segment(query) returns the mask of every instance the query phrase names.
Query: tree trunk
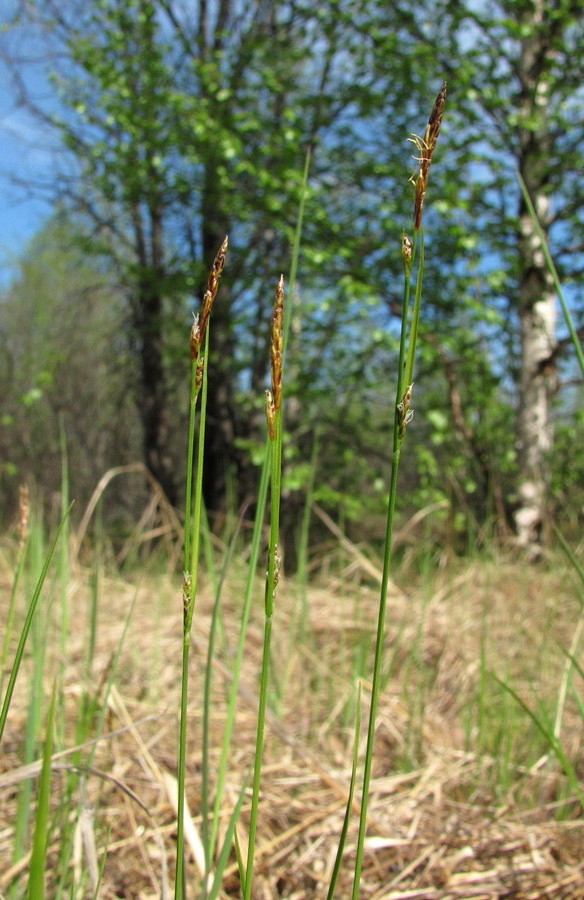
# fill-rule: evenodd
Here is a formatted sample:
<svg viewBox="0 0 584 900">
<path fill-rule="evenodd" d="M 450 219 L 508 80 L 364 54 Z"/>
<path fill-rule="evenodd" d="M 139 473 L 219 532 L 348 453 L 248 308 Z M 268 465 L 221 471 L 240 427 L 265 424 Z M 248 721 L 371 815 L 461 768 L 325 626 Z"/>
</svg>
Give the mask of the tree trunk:
<svg viewBox="0 0 584 900">
<path fill-rule="evenodd" d="M 555 343 L 555 295 L 537 234 L 525 204 L 521 197 L 518 213 L 517 243 L 519 252 L 518 307 L 520 342 L 520 364 L 517 430 L 519 478 L 518 483 L 518 506 L 515 516 L 518 541 L 532 557 L 538 554 L 545 514 L 549 468 L 547 460 L 553 437 L 550 410 L 551 395 L 555 382 L 554 355 Z M 520 102 L 520 109 L 527 119 L 537 117 L 537 127 L 519 129 L 520 146 L 519 169 L 535 207 L 540 222 L 546 234 L 549 221 L 549 203 L 547 187 L 549 179 L 548 152 L 549 136 L 546 125 L 546 113 L 549 91 L 544 72 L 549 63 L 548 30 L 542 27 L 545 10 L 545 0 L 536 0 L 529 19 L 530 32 L 523 42 L 519 64 L 523 95 Z"/>
<path fill-rule="evenodd" d="M 205 441 L 205 463 L 203 477 L 203 494 L 205 503 L 209 512 L 219 512 L 224 506 L 227 479 L 230 472 L 236 476 L 234 439 L 236 433 L 234 399 L 234 338 L 228 286 L 229 282 L 228 258 L 226 272 L 214 304 L 210 324 L 210 351 L 207 369 L 207 407 Z M 226 233 L 226 217 L 221 214 L 214 167 L 211 162 L 206 165 L 205 182 L 202 194 L 201 243 L 205 269 L 209 268 Z M 206 281 L 206 275 L 200 293 L 202 297 Z"/>
<path fill-rule="evenodd" d="M 519 313 L 521 356 L 521 366 L 519 388 L 518 433 L 518 452 L 519 474 L 518 494 L 519 504 L 515 516 L 518 542 L 533 555 L 537 554 L 545 513 L 549 468 L 547 456 L 551 449 L 553 436 L 550 409 L 551 390 L 555 382 L 553 356 L 555 345 L 555 296 L 538 238 L 528 213 L 524 210 L 520 217 L 520 241 L 522 265 L 519 283 Z M 537 197 L 540 215 L 544 208 L 545 198 Z"/>
<path fill-rule="evenodd" d="M 178 499 L 176 476 L 176 467 L 170 448 L 170 429 L 168 403 L 162 349 L 162 298 L 155 286 L 146 282 L 140 282 L 138 299 L 139 314 L 136 326 L 141 346 L 140 352 L 141 372 L 141 394 L 140 413 L 143 430 L 144 459 L 147 466 L 159 483 L 170 503 L 176 506 Z"/>
<path fill-rule="evenodd" d="M 178 501 L 176 469 L 171 450 L 168 401 L 163 358 L 163 295 L 164 269 L 161 206 L 151 199 L 146 213 L 149 228 L 144 228 L 139 202 L 133 204 L 132 215 L 136 253 L 140 269 L 136 295 L 133 302 L 134 326 L 139 342 L 140 364 L 140 389 L 139 410 L 143 431 L 143 450 L 145 463 L 159 483 L 170 503 L 175 506 Z M 148 241 L 144 235 L 147 230 Z"/>
</svg>

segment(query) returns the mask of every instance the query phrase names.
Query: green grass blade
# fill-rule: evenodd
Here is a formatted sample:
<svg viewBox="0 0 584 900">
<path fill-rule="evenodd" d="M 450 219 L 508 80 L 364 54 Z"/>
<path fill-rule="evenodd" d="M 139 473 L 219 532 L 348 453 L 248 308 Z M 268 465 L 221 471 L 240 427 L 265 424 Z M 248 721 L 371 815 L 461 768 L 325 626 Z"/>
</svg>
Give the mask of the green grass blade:
<svg viewBox="0 0 584 900">
<path fill-rule="evenodd" d="M 242 663 L 254 584 L 260 549 L 263 523 L 268 491 L 270 468 L 270 449 L 268 440 L 260 477 L 248 567 L 239 634 L 227 704 L 226 718 L 221 745 L 220 757 L 217 772 L 210 847 L 214 849 L 219 823 L 219 816 L 229 749 L 235 716 L 235 711 L 240 672 Z"/>
<path fill-rule="evenodd" d="M 263 649 L 256 735 L 254 763 L 254 775 L 252 793 L 252 801 L 250 814 L 248 852 L 246 866 L 245 887 L 243 895 L 244 900 L 250 900 L 253 877 L 253 868 L 255 853 L 255 839 L 259 801 L 259 796 L 265 725 L 265 717 L 267 702 L 268 677 L 270 654 L 272 623 L 271 617 L 266 617 L 264 627 Z"/>
<path fill-rule="evenodd" d="M 54 539 L 43 564 L 42 569 L 33 594 L 21 633 L 19 642 L 11 670 L 0 716 L 0 741 L 2 737 L 9 709 L 25 647 L 45 579 L 57 544 L 74 502 L 72 502 L 61 520 Z"/>
<path fill-rule="evenodd" d="M 572 566 L 584 584 L 584 568 L 579 561 L 571 548 L 556 525 L 554 523 L 553 528 L 554 532 L 559 541 L 562 548 Z M 578 600 L 581 606 L 584 608 L 584 597 L 578 594 Z"/>
<path fill-rule="evenodd" d="M 349 791 L 344 819 L 333 869 L 331 876 L 331 880 L 327 894 L 327 900 L 332 900 L 337 880 L 341 865 L 344 848 L 348 831 L 351 810 L 353 801 L 357 767 L 360 732 L 361 698 L 361 685 L 359 682 L 356 709 L 356 716 L 352 758 L 352 767 Z"/>
<path fill-rule="evenodd" d="M 234 847 L 236 858 L 240 879 L 240 891 L 242 896 L 245 894 L 245 863 L 237 832 L 237 828 L 234 829 Z"/>
<path fill-rule="evenodd" d="M 106 836 L 101 860 L 98 871 L 98 875 L 95 889 L 92 896 L 92 900 L 99 900 L 100 892 L 100 888 L 107 859 L 107 854 L 110 838 L 111 826 L 109 826 Z"/>
<path fill-rule="evenodd" d="M 548 247 L 547 241 L 542 229 L 534 206 L 524 181 L 517 169 L 516 174 L 522 194 L 528 209 L 529 214 L 539 239 L 549 272 L 552 278 L 570 337 L 572 343 L 574 347 L 581 371 L 584 376 L 584 353 L 563 293 L 559 277 Z"/>
<path fill-rule="evenodd" d="M 209 806 L 208 802 L 209 790 L 208 784 L 209 766 L 209 725 L 211 717 L 211 686 L 212 664 L 214 653 L 216 632 L 219 619 L 221 595 L 226 576 L 239 535 L 242 523 L 241 516 L 228 544 L 219 580 L 216 586 L 209 635 L 204 680 L 204 690 L 202 728 L 201 798 L 202 832 L 202 839 L 206 860 L 206 876 L 210 871 L 214 848 L 215 833 L 213 832 L 213 841 L 209 841 Z M 207 878 L 205 878 L 203 886 L 203 897 L 206 889 Z"/>
<path fill-rule="evenodd" d="M 271 473 L 271 441 L 267 439 L 256 501 L 256 507 L 240 630 L 234 663 L 224 731 L 218 768 L 210 847 L 214 848 L 216 839 L 227 759 L 234 721 L 236 699 L 252 597 L 253 586 L 259 556 L 261 537 Z M 306 155 L 293 245 L 288 283 L 288 302 L 284 304 L 282 335 L 282 364 L 284 367 L 292 312 L 292 296 L 297 273 L 306 200 L 308 195 L 308 176 L 310 167 L 311 153 L 309 148 Z"/>
<path fill-rule="evenodd" d="M 557 759 L 563 771 L 572 790 L 577 798 L 580 805 L 584 806 L 584 792 L 580 786 L 575 770 L 566 755 L 550 724 L 543 721 L 542 717 L 537 715 L 510 686 L 496 676 L 494 676 L 498 684 L 510 695 L 529 717 L 538 730 Z"/>
<path fill-rule="evenodd" d="M 188 584 L 188 600 L 184 606 L 182 649 L 180 717 L 177 782 L 178 789 L 177 800 L 178 809 L 177 818 L 177 852 L 175 876 L 175 900 L 182 900 L 185 891 L 184 876 L 184 804 L 186 753 L 186 735 L 188 692 L 188 671 L 190 644 L 190 635 L 197 591 L 199 543 L 201 527 L 203 470 L 207 396 L 207 370 L 210 328 L 207 326 L 205 334 L 200 411 L 196 439 L 195 475 L 192 487 L 192 514 L 185 523 L 185 548 L 185 563 L 188 557 L 185 580 Z M 191 443 L 194 436 L 189 433 L 188 465 L 192 460 L 192 452 Z M 189 487 L 189 478 L 187 473 L 187 491 Z"/>
<path fill-rule="evenodd" d="M 28 538 L 25 543 L 19 549 L 12 582 L 8 608 L 4 625 L 5 630 L 0 657 L 0 696 L 2 696 L 4 689 L 4 678 L 5 666 L 8 654 L 12 629 L 17 590 L 26 557 L 28 545 Z"/>
<path fill-rule="evenodd" d="M 46 735 L 42 766 L 39 780 L 38 797 L 32 848 L 29 870 L 28 893 L 29 900 L 43 900 L 45 893 L 45 864 L 48 835 L 48 826 L 51 772 L 51 760 L 53 748 L 53 736 L 56 693 L 56 684 L 54 684 L 46 722 Z"/>
<path fill-rule="evenodd" d="M 230 817 L 223 844 L 218 857 L 213 883 L 209 892 L 209 900 L 214 900 L 218 895 L 221 888 L 221 884 L 224 870 L 226 866 L 233 841 L 235 827 L 239 817 L 248 782 L 247 776 L 241 788 L 236 804 Z"/>
</svg>

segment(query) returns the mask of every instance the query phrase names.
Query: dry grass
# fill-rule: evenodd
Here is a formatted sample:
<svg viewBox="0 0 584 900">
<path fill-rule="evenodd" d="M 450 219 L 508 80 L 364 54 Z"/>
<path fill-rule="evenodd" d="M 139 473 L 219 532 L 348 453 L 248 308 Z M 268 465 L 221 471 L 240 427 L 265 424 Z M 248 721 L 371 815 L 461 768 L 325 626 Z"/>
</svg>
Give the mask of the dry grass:
<svg viewBox="0 0 584 900">
<path fill-rule="evenodd" d="M 580 612 L 571 595 L 570 575 L 559 567 L 527 569 L 503 560 L 449 565 L 428 582 L 417 584 L 411 575 L 390 593 L 386 655 L 391 667 L 381 695 L 361 896 L 371 898 L 575 898 L 584 896 L 584 822 L 577 804 L 570 802 L 557 764 L 539 753 L 525 715 L 515 709 L 509 721 L 511 771 L 501 779 L 501 760 L 487 747 L 501 711 L 494 710 L 483 730 L 477 725 L 476 706 L 495 702 L 485 688 L 480 694 L 482 644 L 488 669 L 498 671 L 529 704 L 537 697 L 554 708 L 565 660 L 556 642 L 568 647 Z M 374 585 L 357 584 L 340 590 L 331 580 L 308 590 L 309 621 L 301 641 L 298 636 L 298 604 L 294 582 L 283 580 L 275 614 L 272 712 L 268 715 L 253 896 L 309 898 L 325 896 L 342 820 L 349 777 L 357 648 L 372 645 L 378 595 Z M 180 577 L 138 580 L 107 579 L 102 587 L 93 691 L 106 676 L 135 589 L 139 594 L 108 707 L 106 726 L 110 736 L 98 743 L 93 774 L 78 781 L 84 800 L 74 864 L 85 870 L 97 862 L 108 840 L 101 897 L 162 897 L 172 871 L 176 821 L 171 796 L 176 757 L 182 623 Z M 239 702 L 225 796 L 225 822 L 253 758 L 262 618 L 262 589 L 259 584 L 239 689 Z M 14 873 L 10 861 L 28 672 L 23 668 L 8 722 L 0 765 L 0 896 Z M 200 831 L 201 691 L 211 600 L 203 585 L 194 620 L 186 794 L 196 836 Z M 66 671 L 66 746 L 70 748 L 82 679 L 88 575 L 79 567 L 70 579 L 70 603 L 75 612 Z M 244 574 L 233 568 L 222 604 L 226 645 L 215 665 L 212 732 L 211 779 L 221 737 L 229 655 L 235 645 Z M 580 775 L 584 770 L 581 718 L 568 702 L 562 725 L 562 743 Z M 345 852 L 347 861 L 336 896 L 349 896 L 357 817 L 355 813 Z M 224 883 L 224 896 L 239 896 L 237 870 L 232 864 Z M 55 759 L 54 793 L 62 786 L 67 755 Z M 6 573 L 0 580 L 0 617 L 4 615 L 9 583 Z M 50 835 L 49 864 L 55 861 L 60 835 Z M 196 864 L 189 853 L 186 884 L 195 884 Z M 242 819 L 246 823 L 249 807 L 246 797 Z M 59 643 L 48 634 L 48 648 Z"/>
</svg>

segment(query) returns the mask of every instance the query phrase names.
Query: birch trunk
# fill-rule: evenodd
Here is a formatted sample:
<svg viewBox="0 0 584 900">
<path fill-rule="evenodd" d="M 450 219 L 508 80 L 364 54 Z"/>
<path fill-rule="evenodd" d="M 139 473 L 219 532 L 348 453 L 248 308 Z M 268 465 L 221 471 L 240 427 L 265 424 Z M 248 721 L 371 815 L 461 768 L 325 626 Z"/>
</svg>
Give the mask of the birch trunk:
<svg viewBox="0 0 584 900">
<path fill-rule="evenodd" d="M 550 412 L 551 391 L 555 380 L 554 375 L 553 354 L 555 346 L 555 297 L 539 245 L 539 240 L 528 215 L 524 213 L 520 219 L 520 229 L 522 256 L 522 268 L 519 284 L 519 313 L 521 356 L 521 366 L 519 387 L 518 432 L 518 462 L 519 466 L 518 505 L 515 517 L 518 542 L 534 556 L 538 551 L 545 512 L 549 473 L 548 456 L 552 445 L 553 433 Z M 543 198 L 535 198 L 540 200 L 539 209 L 543 207 Z"/>
<path fill-rule="evenodd" d="M 518 383 L 518 413 L 517 424 L 519 477 L 518 484 L 518 505 L 515 516 L 518 542 L 532 557 L 538 554 L 545 514 L 548 483 L 548 456 L 552 445 L 553 433 L 550 412 L 551 395 L 555 384 L 554 350 L 556 346 L 555 329 L 556 320 L 555 295 L 537 234 L 522 197 L 518 212 L 517 238 L 519 253 L 518 284 L 518 306 L 520 345 L 520 373 Z M 545 234 L 549 224 L 549 213 L 547 151 L 550 138 L 546 124 L 549 88 L 545 75 L 549 62 L 549 48 L 546 29 L 542 27 L 545 15 L 545 0 L 536 0 L 530 12 L 530 33 L 523 41 L 520 59 L 520 81 L 523 87 L 520 108 L 530 126 L 519 130 L 520 148 L 519 169 L 532 199 Z"/>
</svg>

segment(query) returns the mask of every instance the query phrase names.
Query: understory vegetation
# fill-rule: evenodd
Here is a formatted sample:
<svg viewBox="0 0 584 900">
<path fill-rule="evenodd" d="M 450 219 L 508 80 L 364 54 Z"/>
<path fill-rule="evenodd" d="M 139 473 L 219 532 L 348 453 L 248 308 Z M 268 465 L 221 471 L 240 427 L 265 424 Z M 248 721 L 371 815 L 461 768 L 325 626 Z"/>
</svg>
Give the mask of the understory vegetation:
<svg viewBox="0 0 584 900">
<path fill-rule="evenodd" d="M 0 290 L 0 384 L 5 400 L 0 421 L 0 621 L 0 898 L 331 898 L 414 900 L 480 897 L 579 897 L 584 895 L 584 703 L 583 428 L 580 404 L 584 366 L 576 241 L 582 209 L 569 148 L 578 146 L 581 88 L 573 71 L 558 68 L 582 42 L 581 23 L 570 3 L 494 3 L 487 12 L 445 0 L 425 0 L 414 15 L 408 4 L 356 3 L 199 3 L 193 22 L 173 0 L 98 0 L 61 6 L 49 0 L 14 13 L 30 60 L 5 55 L 18 103 L 59 141 L 69 165 L 51 177 L 53 213 L 22 254 L 12 281 Z M 26 81 L 37 50 L 54 97 L 49 112 Z M 459 74 L 451 100 L 443 74 Z"/>
<path fill-rule="evenodd" d="M 431 539 L 431 514 L 426 525 L 403 522 L 403 552 L 389 589 L 387 630 L 360 897 L 466 897 L 477 894 L 578 897 L 583 888 L 581 803 L 549 740 L 553 733 L 581 783 L 583 675 L 578 663 L 582 621 L 581 595 L 566 557 L 557 553 L 535 568 L 496 551 L 458 561 Z M 112 547 L 105 542 L 99 554 L 59 560 L 40 605 L 2 741 L 0 887 L 3 896 L 22 896 L 28 879 L 31 833 L 52 679 L 58 684 L 50 813 L 46 853 L 46 896 L 73 895 L 112 897 L 171 897 L 176 839 L 176 739 L 182 621 L 173 562 L 162 549 L 123 576 L 116 574 Z M 311 548 L 306 560 L 311 585 L 284 576 L 279 586 L 255 863 L 257 897 L 325 897 L 347 802 L 359 678 L 364 706 L 370 691 L 369 668 L 382 563 L 371 548 L 331 533 L 327 546 Z M 192 638 L 186 774 L 187 829 L 185 859 L 188 896 L 198 897 L 205 866 L 202 813 L 203 688 L 214 601 L 220 589 L 220 613 L 212 674 L 207 758 L 209 802 L 213 801 L 247 572 L 248 541 L 242 534 L 231 544 L 235 522 L 226 522 L 206 553 Z M 258 672 L 263 628 L 260 604 L 253 604 L 237 694 L 234 730 L 219 818 L 220 842 L 254 758 Z M 41 558 L 38 523 L 24 569 L 12 634 L 18 633 Z M 349 896 L 357 816 L 351 818 L 336 896 Z M 17 549 L 6 539 L 1 545 L 2 617 L 4 622 Z M 227 862 L 220 896 L 239 896 L 239 872 L 233 852 Z M 248 780 L 236 831 L 244 855 L 251 788 Z M 157 521 L 145 519 L 137 543 Z M 514 695 L 528 708 L 548 734 L 548 739 Z M 63 603 L 68 611 L 65 640 L 62 628 Z"/>
</svg>

